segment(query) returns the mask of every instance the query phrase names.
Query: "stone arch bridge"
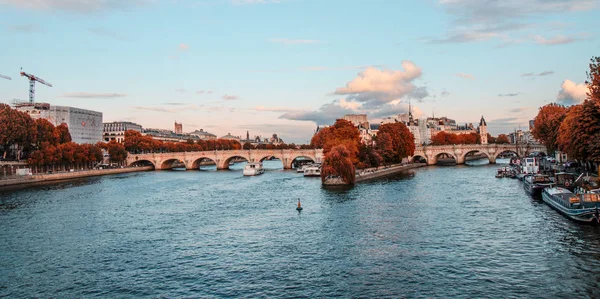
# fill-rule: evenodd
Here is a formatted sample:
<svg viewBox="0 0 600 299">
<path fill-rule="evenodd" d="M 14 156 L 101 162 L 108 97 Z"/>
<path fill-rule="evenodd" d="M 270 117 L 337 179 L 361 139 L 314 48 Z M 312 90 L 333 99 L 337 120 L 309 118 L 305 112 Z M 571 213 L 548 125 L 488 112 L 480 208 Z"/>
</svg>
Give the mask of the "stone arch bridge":
<svg viewBox="0 0 600 299">
<path fill-rule="evenodd" d="M 547 149 L 544 145 L 538 144 L 527 144 L 523 145 L 507 144 L 488 144 L 484 145 L 480 144 L 473 144 L 469 145 L 454 145 L 432 146 L 417 146 L 414 155 L 408 159 L 414 161 L 418 158 L 422 158 L 426 160 L 428 165 L 435 165 L 440 157 L 447 156 L 455 159 L 456 164 L 464 164 L 466 156 L 471 153 L 482 153 L 486 155 L 491 164 L 495 164 L 499 155 L 505 153 L 513 153 L 520 157 L 526 156 L 533 152 L 540 152 L 547 153 Z"/>
<path fill-rule="evenodd" d="M 128 152 L 127 162 L 127 166 L 148 164 L 152 164 L 156 170 L 171 169 L 173 163 L 178 161 L 183 162 L 188 170 L 197 170 L 203 160 L 208 159 L 212 160 L 217 165 L 217 169 L 228 169 L 231 161 L 237 158 L 243 158 L 251 162 L 263 161 L 268 158 L 274 157 L 281 160 L 285 169 L 291 169 L 294 161 L 299 158 L 307 158 L 320 163 L 323 159 L 323 149 L 304 149 L 296 150 L 292 149 L 276 150 L 258 150 L 236 150 L 214 151 L 184 152 L 160 153 L 133 154 Z"/>
</svg>

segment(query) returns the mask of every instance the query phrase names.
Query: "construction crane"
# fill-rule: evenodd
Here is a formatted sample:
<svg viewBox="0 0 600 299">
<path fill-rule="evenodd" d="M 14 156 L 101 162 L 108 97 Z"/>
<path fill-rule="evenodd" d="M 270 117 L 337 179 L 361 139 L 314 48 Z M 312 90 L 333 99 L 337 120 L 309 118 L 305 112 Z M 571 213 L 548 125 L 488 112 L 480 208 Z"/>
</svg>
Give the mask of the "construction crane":
<svg viewBox="0 0 600 299">
<path fill-rule="evenodd" d="M 34 104 L 35 94 L 35 83 L 36 81 L 45 85 L 52 87 L 52 84 L 46 82 L 42 79 L 30 74 L 24 73 L 26 72 L 21 71 L 20 74 L 28 78 L 30 87 L 29 90 L 29 100 L 30 104 Z"/>
<path fill-rule="evenodd" d="M 11 77 L 5 76 L 1 74 L 0 73 L 0 78 L 3 78 L 8 80 L 12 80 Z"/>
</svg>

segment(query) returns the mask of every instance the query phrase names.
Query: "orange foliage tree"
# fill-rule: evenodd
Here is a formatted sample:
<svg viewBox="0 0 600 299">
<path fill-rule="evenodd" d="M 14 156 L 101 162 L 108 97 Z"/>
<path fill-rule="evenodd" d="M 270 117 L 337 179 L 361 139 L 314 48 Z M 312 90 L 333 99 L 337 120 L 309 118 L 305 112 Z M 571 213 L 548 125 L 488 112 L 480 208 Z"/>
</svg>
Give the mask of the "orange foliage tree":
<svg viewBox="0 0 600 299">
<path fill-rule="evenodd" d="M 39 118 L 35 120 L 36 132 L 35 144 L 39 148 L 43 142 L 47 142 L 53 145 L 57 145 L 59 140 L 59 133 L 55 126 L 46 119 Z"/>
<path fill-rule="evenodd" d="M 322 167 L 321 176 L 322 181 L 331 176 L 339 177 L 347 184 L 354 184 L 356 179 L 355 172 L 355 168 L 352 161 L 352 154 L 345 145 L 337 145 L 330 149 L 328 153 L 324 158 Z"/>
<path fill-rule="evenodd" d="M 436 135 L 431 138 L 431 145 L 447 145 L 458 144 L 458 139 L 456 134 L 449 133 L 442 131 L 435 134 Z"/>
<path fill-rule="evenodd" d="M 509 139 L 507 135 L 505 134 L 501 134 L 495 139 L 495 143 L 498 144 L 507 144 L 509 143 Z"/>
<path fill-rule="evenodd" d="M 549 152 L 554 152 L 558 147 L 558 129 L 565 118 L 567 110 L 567 108 L 561 105 L 551 103 L 540 108 L 538 114 L 535 118 L 534 123 L 534 128 L 532 131 L 533 136 L 544 144 L 547 148 Z"/>
<path fill-rule="evenodd" d="M 126 159 L 128 154 L 126 150 L 124 145 L 115 141 L 116 140 L 112 140 L 106 144 L 106 148 L 108 152 L 110 160 L 114 162 L 120 163 Z"/>
<path fill-rule="evenodd" d="M 67 124 L 63 123 L 62 123 L 56 127 L 56 129 L 58 133 L 58 143 L 62 144 L 63 143 L 67 143 L 72 141 L 72 139 L 70 133 L 69 133 Z"/>
<path fill-rule="evenodd" d="M 586 81 L 589 90 L 587 94 L 589 99 L 594 101 L 596 105 L 600 105 L 600 57 L 592 57 L 590 61 L 589 68 L 587 75 L 588 79 Z"/>
<path fill-rule="evenodd" d="M 34 122 L 28 114 L 11 108 L 5 104 L 0 104 L 0 146 L 4 148 L 3 157 L 6 158 L 8 151 L 12 146 L 16 146 L 17 152 L 15 158 L 20 159 L 20 150 L 21 148 L 30 146 L 35 140 L 36 133 L 35 130 L 36 127 Z"/>
<path fill-rule="evenodd" d="M 600 150 L 597 146 L 597 142 L 600 137 L 600 107 L 592 100 L 585 100 L 582 104 L 573 106 L 569 108 L 564 120 L 560 126 L 558 139 L 559 149 L 566 152 L 570 157 L 581 160 L 600 161 Z"/>
<path fill-rule="evenodd" d="M 351 155 L 351 159 L 353 162 L 357 162 L 357 156 L 360 143 L 360 134 L 357 128 L 349 121 L 342 119 L 337 119 L 334 125 L 332 126 L 321 129 L 311 140 L 311 145 L 315 148 L 322 148 L 325 155 L 334 147 L 338 145 L 344 145 L 349 151 Z"/>
<path fill-rule="evenodd" d="M 414 136 L 404 124 L 400 122 L 390 123 L 381 125 L 378 132 L 377 144 L 380 142 L 379 134 L 389 135 L 391 146 L 387 144 L 389 142 L 385 141 L 383 145 L 389 149 L 384 150 L 380 153 L 386 163 L 395 163 L 400 162 L 403 158 L 408 157 L 413 155 L 415 150 Z M 386 152 L 390 150 L 391 148 L 391 152 Z"/>
</svg>

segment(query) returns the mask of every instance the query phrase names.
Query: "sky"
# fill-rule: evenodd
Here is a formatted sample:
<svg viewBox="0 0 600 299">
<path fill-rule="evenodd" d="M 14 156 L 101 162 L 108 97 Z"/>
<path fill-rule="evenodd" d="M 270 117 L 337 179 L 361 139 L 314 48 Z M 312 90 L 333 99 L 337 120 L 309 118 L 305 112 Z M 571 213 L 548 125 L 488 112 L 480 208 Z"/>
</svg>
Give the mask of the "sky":
<svg viewBox="0 0 600 299">
<path fill-rule="evenodd" d="M 147 128 L 173 129 L 174 121 L 182 123 L 185 132 L 201 129 L 220 136 L 230 134 L 268 137 L 275 133 L 286 142 L 308 143 L 318 125 L 330 124 L 347 113 L 366 113 L 372 123 L 407 111 L 409 102 L 416 117 L 446 116 L 460 123 L 477 123 L 483 115 L 493 135 L 526 128 L 540 106 L 553 102 L 570 105 L 583 101 L 586 92 L 585 81 L 590 57 L 600 55 L 600 42 L 594 29 L 600 27 L 600 0 L 425 0 L 419 1 L 293 0 L 0 0 L 0 74 L 12 77 L 12 81 L 0 78 L 0 103 L 28 99 L 28 81 L 19 75 L 20 68 L 53 84 L 53 88 L 36 84 L 36 101 L 102 111 L 104 122 L 133 121 Z"/>
</svg>

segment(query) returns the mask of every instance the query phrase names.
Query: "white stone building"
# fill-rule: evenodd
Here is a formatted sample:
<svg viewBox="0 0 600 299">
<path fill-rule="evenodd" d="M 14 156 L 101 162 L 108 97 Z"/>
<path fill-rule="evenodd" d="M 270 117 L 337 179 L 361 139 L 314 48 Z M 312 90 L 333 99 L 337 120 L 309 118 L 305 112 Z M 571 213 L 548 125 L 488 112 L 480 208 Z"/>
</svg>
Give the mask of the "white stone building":
<svg viewBox="0 0 600 299">
<path fill-rule="evenodd" d="M 45 103 L 37 103 L 33 104 L 20 104 L 15 107 L 17 110 L 25 112 L 35 119 L 41 118 L 46 119 L 55 126 L 65 123 L 67 126 L 73 142 L 82 144 L 85 143 L 93 144 L 102 141 L 103 131 L 102 112 L 101 112 L 66 106 L 56 106 Z"/>
<path fill-rule="evenodd" d="M 138 124 L 131 122 L 120 121 L 118 122 L 103 123 L 103 141 L 108 142 L 115 140 L 116 142 L 123 143 L 124 139 L 124 135 L 125 131 L 131 130 L 136 131 L 142 133 L 142 126 Z"/>
</svg>

